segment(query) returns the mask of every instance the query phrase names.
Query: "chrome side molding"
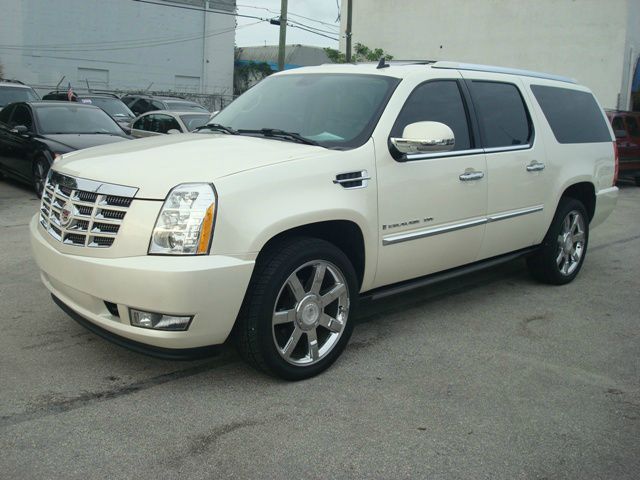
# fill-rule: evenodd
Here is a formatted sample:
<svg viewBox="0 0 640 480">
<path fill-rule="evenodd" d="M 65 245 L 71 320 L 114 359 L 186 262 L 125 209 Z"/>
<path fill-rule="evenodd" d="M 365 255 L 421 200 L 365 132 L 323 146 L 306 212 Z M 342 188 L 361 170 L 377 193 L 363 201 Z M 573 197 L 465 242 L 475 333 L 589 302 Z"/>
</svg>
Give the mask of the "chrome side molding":
<svg viewBox="0 0 640 480">
<path fill-rule="evenodd" d="M 544 205 L 538 205 L 536 206 L 495 214 L 485 217 L 473 219 L 450 225 L 412 231 L 387 236 L 382 239 L 383 246 L 391 245 L 404 242 L 447 233 L 463 229 L 470 228 L 486 224 L 543 211 Z"/>
</svg>

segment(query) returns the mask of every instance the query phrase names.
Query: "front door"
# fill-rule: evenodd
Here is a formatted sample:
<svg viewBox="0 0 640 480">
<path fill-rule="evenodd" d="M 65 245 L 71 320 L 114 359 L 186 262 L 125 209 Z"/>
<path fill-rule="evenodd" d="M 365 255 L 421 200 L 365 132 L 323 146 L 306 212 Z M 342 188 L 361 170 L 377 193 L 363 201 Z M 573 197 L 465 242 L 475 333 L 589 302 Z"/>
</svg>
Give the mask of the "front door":
<svg viewBox="0 0 640 480">
<path fill-rule="evenodd" d="M 418 85 L 408 97 L 390 133 L 390 137 L 401 137 L 404 129 L 409 124 L 422 121 L 444 122 L 455 134 L 455 146 L 452 152 L 408 155 L 396 161 L 386 145 L 376 144 L 379 223 L 379 261 L 375 281 L 377 287 L 417 277 L 472 262 L 477 258 L 485 227 L 487 188 L 486 163 L 484 154 L 477 146 L 477 140 L 469 124 L 470 112 L 459 73 L 455 71 L 442 71 L 442 79 L 428 81 Z"/>
</svg>

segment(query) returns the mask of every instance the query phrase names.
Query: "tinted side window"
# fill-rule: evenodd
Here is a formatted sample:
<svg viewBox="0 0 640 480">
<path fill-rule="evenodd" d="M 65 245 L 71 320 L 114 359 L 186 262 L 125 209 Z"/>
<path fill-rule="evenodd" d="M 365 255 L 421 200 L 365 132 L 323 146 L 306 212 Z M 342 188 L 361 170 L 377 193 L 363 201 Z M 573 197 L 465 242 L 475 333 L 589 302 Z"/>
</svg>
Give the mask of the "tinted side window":
<svg viewBox="0 0 640 480">
<path fill-rule="evenodd" d="M 130 105 L 130 108 L 136 115 L 140 115 L 147 112 L 151 110 L 153 110 L 153 108 L 148 100 L 144 99 L 139 99 L 139 100 L 134 103 L 135 104 Z"/>
<path fill-rule="evenodd" d="M 466 110 L 459 87 L 456 81 L 441 80 L 427 82 L 417 87 L 410 95 L 402 109 L 391 132 L 391 137 L 401 137 L 405 127 L 412 123 L 424 121 L 434 121 L 443 123 L 450 127 L 455 136 L 455 150 L 462 150 L 469 149 L 471 145 L 469 129 Z"/>
<path fill-rule="evenodd" d="M 18 105 L 15 109 L 14 113 L 11 120 L 11 126 L 18 126 L 22 125 L 27 127 L 29 131 L 33 131 L 33 122 L 31 114 L 28 108 L 23 105 Z"/>
<path fill-rule="evenodd" d="M 635 117 L 630 116 L 626 118 L 627 125 L 627 129 L 629 133 L 630 136 L 639 136 L 639 133 L 640 135 L 638 123 Z"/>
<path fill-rule="evenodd" d="M 627 133 L 624 125 L 623 118 L 619 116 L 615 116 L 617 117 L 614 117 L 611 123 L 612 123 L 612 127 L 614 131 L 616 138 L 623 138 L 627 136 Z"/>
<path fill-rule="evenodd" d="M 0 111 L 0 123 L 2 123 L 8 126 L 10 115 L 14 108 L 13 106 L 8 106 Z"/>
<path fill-rule="evenodd" d="M 551 128 L 556 139 L 560 143 L 584 143 L 611 142 L 612 140 L 603 115 L 592 94 L 590 93 L 566 88 L 532 85 L 531 88 Z"/>
<path fill-rule="evenodd" d="M 473 101 L 477 111 L 481 134 L 485 148 L 505 147 L 509 146 L 526 145 L 531 141 L 532 129 L 527 109 L 517 87 L 513 84 L 483 81 L 469 81 Z"/>
<path fill-rule="evenodd" d="M 174 129 L 182 131 L 180 126 L 176 119 L 168 115 L 157 114 L 155 115 L 150 115 L 150 117 L 154 117 L 154 121 L 157 122 L 157 127 L 156 132 L 166 134 L 169 130 Z"/>
<path fill-rule="evenodd" d="M 148 119 L 148 115 L 135 121 L 132 126 L 133 129 L 142 130 L 147 130 L 146 125 Z"/>
</svg>

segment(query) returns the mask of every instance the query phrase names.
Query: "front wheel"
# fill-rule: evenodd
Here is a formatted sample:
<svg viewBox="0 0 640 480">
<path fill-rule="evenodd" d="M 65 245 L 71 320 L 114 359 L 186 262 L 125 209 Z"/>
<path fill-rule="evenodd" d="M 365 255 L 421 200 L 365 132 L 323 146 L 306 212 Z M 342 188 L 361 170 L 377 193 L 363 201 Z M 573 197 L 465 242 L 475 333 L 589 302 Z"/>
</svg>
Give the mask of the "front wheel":
<svg viewBox="0 0 640 480">
<path fill-rule="evenodd" d="M 562 197 L 552 223 L 539 251 L 528 258 L 527 263 L 529 270 L 533 277 L 541 282 L 558 285 L 566 284 L 574 279 L 580 271 L 586 255 L 589 233 L 589 222 L 585 206 L 579 201 L 569 197 Z"/>
<path fill-rule="evenodd" d="M 43 157 L 39 157 L 34 160 L 33 166 L 33 187 L 39 199 L 42 195 L 48 172 L 50 168 L 49 162 Z"/>
<path fill-rule="evenodd" d="M 250 364 L 269 373 L 287 380 L 301 380 L 318 374 L 330 366 L 338 357 L 346 346 L 353 329 L 353 316 L 357 302 L 357 283 L 355 271 L 345 254 L 332 244 L 320 239 L 308 238 L 291 239 L 267 252 L 259 260 L 246 294 L 245 299 L 234 333 L 239 352 Z"/>
</svg>

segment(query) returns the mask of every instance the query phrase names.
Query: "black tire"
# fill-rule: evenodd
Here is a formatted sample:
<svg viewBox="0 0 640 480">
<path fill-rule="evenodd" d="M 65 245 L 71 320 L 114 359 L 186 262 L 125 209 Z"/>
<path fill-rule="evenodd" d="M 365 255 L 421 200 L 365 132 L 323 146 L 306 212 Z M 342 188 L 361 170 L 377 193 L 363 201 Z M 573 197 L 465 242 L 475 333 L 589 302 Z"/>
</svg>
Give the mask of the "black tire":
<svg viewBox="0 0 640 480">
<path fill-rule="evenodd" d="M 238 351 L 249 364 L 271 375 L 292 381 L 302 380 L 316 375 L 328 368 L 341 354 L 350 338 L 353 328 L 358 296 L 358 284 L 355 270 L 345 254 L 331 243 L 315 238 L 299 237 L 283 241 L 261 255 L 254 270 L 233 334 Z M 345 282 L 336 282 L 333 286 L 344 292 L 328 306 L 316 305 L 321 310 L 314 312 L 322 318 L 329 308 L 337 308 L 334 317 L 345 319 L 336 323 L 340 329 L 339 334 L 320 325 L 314 327 L 302 324 L 302 312 L 307 296 L 312 296 L 313 286 L 312 277 L 320 265 L 326 265 L 317 288 L 318 295 L 314 298 L 322 299 L 337 274 Z M 315 363 L 307 365 L 293 365 L 290 361 L 303 361 L 293 357 L 293 351 L 289 360 L 285 360 L 285 354 L 277 343 L 278 328 L 292 328 L 290 335 L 285 332 L 285 337 L 292 343 L 294 338 L 293 329 L 301 333 L 300 326 L 314 329 L 313 337 L 300 337 L 295 342 L 303 351 L 308 347 L 309 362 L 313 358 L 310 338 L 315 339 Z M 293 303 L 286 312 L 293 312 L 295 320 L 276 325 L 274 320 L 279 303 L 287 294 Z M 294 296 L 288 285 L 292 275 L 296 275 L 303 287 L 304 300 L 300 301 L 300 296 Z M 327 350 L 322 356 L 318 355 L 318 346 Z M 348 295 L 346 310 L 341 306 L 344 302 L 344 295 Z M 307 267 L 313 272 L 304 280 Z M 321 335 L 326 335 L 323 346 Z M 330 327 L 335 328 L 334 323 L 329 322 Z M 334 340 L 328 345 L 330 337 Z M 308 292 L 304 284 L 310 287 Z"/>
<path fill-rule="evenodd" d="M 50 168 L 50 164 L 46 158 L 39 156 L 34 160 L 33 165 L 33 186 L 34 190 L 39 198 L 41 198 L 46 180 L 46 177 Z"/>
<path fill-rule="evenodd" d="M 586 256 L 589 236 L 589 219 L 584 205 L 578 200 L 568 197 L 562 197 L 551 225 L 539 250 L 527 259 L 527 264 L 530 274 L 537 280 L 544 283 L 556 285 L 561 285 L 571 282 L 578 274 L 584 262 Z M 565 234 L 567 217 L 570 225 L 575 217 L 580 215 L 582 223 L 582 236 L 577 234 L 568 239 Z M 574 243 L 573 252 L 580 255 L 578 261 L 571 252 L 569 242 Z M 578 238 L 582 238 L 582 245 L 579 244 Z"/>
<path fill-rule="evenodd" d="M 640 186 L 640 176 L 635 176 L 634 181 L 636 186 Z"/>
</svg>

